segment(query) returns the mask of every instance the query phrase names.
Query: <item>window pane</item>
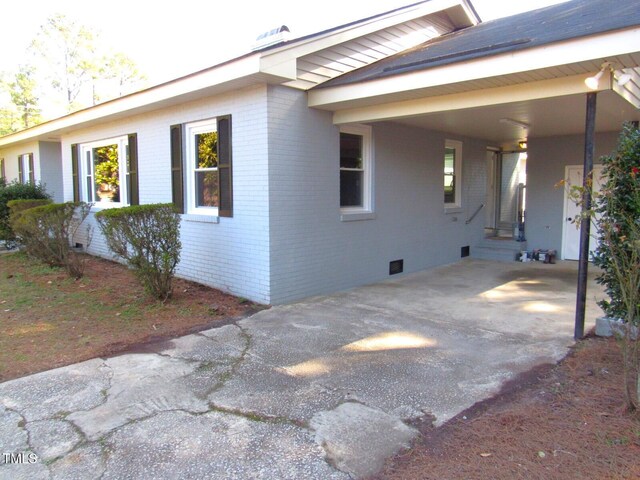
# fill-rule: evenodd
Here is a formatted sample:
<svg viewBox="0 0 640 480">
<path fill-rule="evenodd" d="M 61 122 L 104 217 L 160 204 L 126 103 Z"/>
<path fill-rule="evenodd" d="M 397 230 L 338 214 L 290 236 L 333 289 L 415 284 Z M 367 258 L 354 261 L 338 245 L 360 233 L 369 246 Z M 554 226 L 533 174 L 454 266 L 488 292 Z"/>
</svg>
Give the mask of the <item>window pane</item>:
<svg viewBox="0 0 640 480">
<path fill-rule="evenodd" d="M 119 160 L 117 144 L 113 144 L 96 148 L 93 149 L 93 167 L 95 186 L 95 196 L 96 201 L 105 202 L 120 202 Z"/>
<path fill-rule="evenodd" d="M 219 190 L 218 171 L 208 171 L 206 172 L 195 172 L 196 180 L 196 207 L 217 207 L 219 204 Z"/>
<path fill-rule="evenodd" d="M 340 133 L 340 168 L 350 168 L 363 169 L 363 161 L 362 154 L 363 150 L 362 145 L 363 141 L 363 137 L 359 135 L 344 133 Z"/>
<path fill-rule="evenodd" d="M 444 199 L 445 203 L 455 203 L 455 156 L 456 152 L 454 148 L 445 148 L 444 167 Z"/>
<path fill-rule="evenodd" d="M 445 174 L 444 179 L 444 197 L 445 203 L 455 203 L 455 175 L 449 175 Z"/>
<path fill-rule="evenodd" d="M 363 206 L 362 196 L 363 188 L 363 177 L 364 173 L 360 171 L 341 170 L 340 175 L 340 207 L 346 207 Z"/>
<path fill-rule="evenodd" d="M 217 141 L 218 135 L 215 131 L 195 135 L 196 150 L 197 154 L 196 161 L 196 169 L 201 168 L 214 168 L 218 166 L 217 149 Z"/>
<path fill-rule="evenodd" d="M 445 153 L 444 170 L 445 174 L 453 174 L 455 169 L 455 148 L 446 148 Z"/>
</svg>

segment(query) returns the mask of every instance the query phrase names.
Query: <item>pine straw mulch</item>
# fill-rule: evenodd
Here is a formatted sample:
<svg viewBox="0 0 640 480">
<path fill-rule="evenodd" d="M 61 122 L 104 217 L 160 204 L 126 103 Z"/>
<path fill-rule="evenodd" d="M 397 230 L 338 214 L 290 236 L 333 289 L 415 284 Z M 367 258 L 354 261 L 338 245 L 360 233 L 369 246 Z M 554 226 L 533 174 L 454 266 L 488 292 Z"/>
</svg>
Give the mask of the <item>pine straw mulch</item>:
<svg viewBox="0 0 640 480">
<path fill-rule="evenodd" d="M 640 418 L 624 411 L 622 366 L 620 349 L 615 340 L 589 337 L 576 345 L 571 353 L 560 364 L 541 367 L 520 377 L 505 387 L 500 395 L 472 407 L 439 428 L 424 424 L 420 427 L 422 436 L 412 449 L 390 460 L 376 479 L 439 479 L 493 480 L 536 479 L 640 479 Z"/>
</svg>

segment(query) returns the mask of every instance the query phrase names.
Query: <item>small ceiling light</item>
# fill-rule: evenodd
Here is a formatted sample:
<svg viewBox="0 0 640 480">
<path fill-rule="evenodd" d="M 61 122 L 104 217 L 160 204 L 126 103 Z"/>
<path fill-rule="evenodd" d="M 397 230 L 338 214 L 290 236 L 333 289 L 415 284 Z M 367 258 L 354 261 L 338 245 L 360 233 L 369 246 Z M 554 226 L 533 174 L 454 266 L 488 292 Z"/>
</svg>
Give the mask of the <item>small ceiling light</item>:
<svg viewBox="0 0 640 480">
<path fill-rule="evenodd" d="M 529 129 L 530 125 L 524 122 L 508 118 L 503 118 L 499 119 L 500 124 L 501 123 L 509 124 L 525 129 Z"/>
<path fill-rule="evenodd" d="M 614 76 L 619 86 L 623 86 L 627 83 L 632 79 L 632 75 L 628 73 L 623 73 L 618 76 Z"/>
<path fill-rule="evenodd" d="M 527 142 L 526 140 L 524 141 L 519 141 L 518 143 L 518 147 L 521 149 L 527 149 Z"/>
</svg>

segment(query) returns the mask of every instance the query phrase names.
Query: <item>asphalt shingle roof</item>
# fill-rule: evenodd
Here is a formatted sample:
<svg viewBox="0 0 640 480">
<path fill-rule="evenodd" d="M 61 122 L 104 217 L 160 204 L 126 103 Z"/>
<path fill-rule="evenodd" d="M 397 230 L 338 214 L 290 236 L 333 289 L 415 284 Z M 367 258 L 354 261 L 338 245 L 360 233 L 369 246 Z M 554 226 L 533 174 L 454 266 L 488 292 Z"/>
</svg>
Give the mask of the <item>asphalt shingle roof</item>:
<svg viewBox="0 0 640 480">
<path fill-rule="evenodd" d="M 610 31 L 623 29 L 640 25 L 640 0 L 575 0 L 512 16 L 486 22 L 433 39 L 421 45 L 379 61 L 321 84 L 314 88 L 323 88 L 357 83 L 430 68 L 544 45 Z"/>
</svg>

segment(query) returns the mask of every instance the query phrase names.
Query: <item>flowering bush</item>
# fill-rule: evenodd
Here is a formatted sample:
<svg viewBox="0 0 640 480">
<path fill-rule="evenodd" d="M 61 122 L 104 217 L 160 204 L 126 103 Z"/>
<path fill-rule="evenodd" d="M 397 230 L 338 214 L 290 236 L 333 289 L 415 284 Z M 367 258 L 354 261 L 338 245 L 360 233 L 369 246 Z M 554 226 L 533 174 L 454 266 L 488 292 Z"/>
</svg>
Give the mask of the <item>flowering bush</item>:
<svg viewBox="0 0 640 480">
<path fill-rule="evenodd" d="M 594 257 L 594 264 L 603 269 L 597 281 L 605 287 L 610 300 L 599 302 L 607 316 L 623 320 L 624 324 L 619 340 L 622 348 L 625 385 L 625 399 L 629 410 L 640 412 L 640 347 L 638 339 L 638 325 L 640 321 L 640 132 L 636 126 L 627 123 L 621 134 L 616 152 L 610 156 L 602 158 L 606 183 L 595 199 L 594 211 L 601 216 L 597 221 L 599 242 Z"/>
</svg>

